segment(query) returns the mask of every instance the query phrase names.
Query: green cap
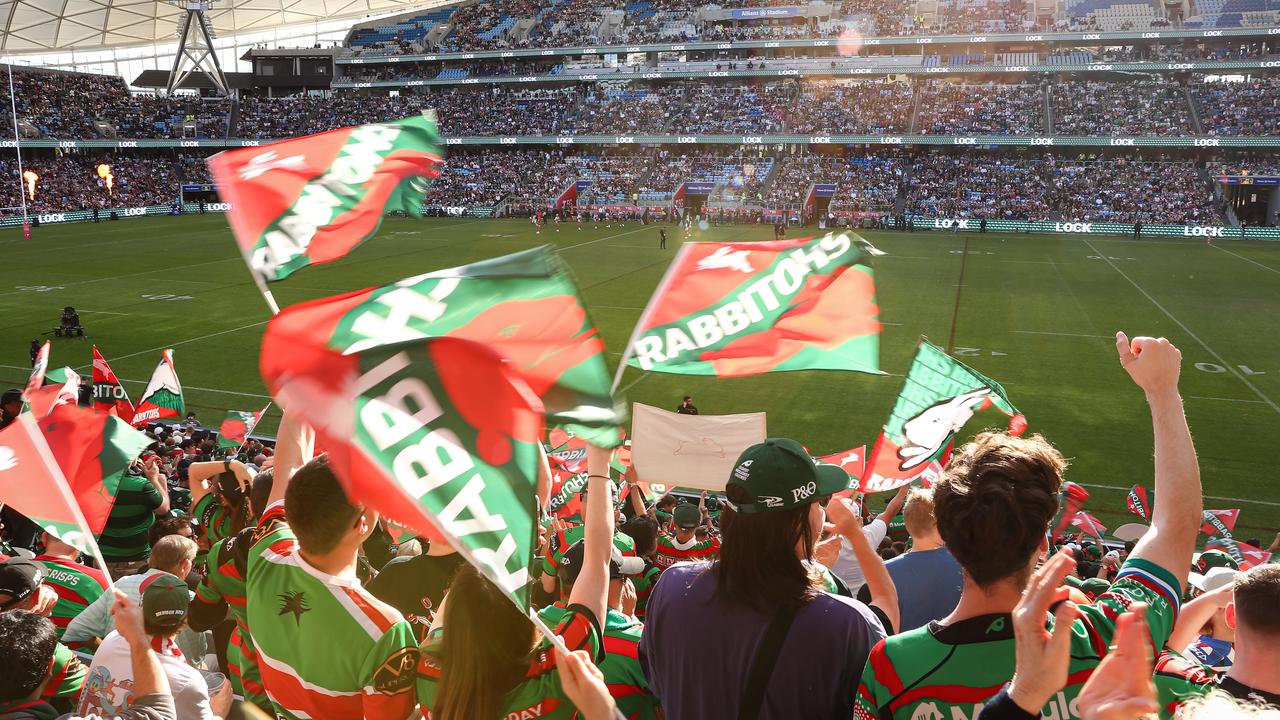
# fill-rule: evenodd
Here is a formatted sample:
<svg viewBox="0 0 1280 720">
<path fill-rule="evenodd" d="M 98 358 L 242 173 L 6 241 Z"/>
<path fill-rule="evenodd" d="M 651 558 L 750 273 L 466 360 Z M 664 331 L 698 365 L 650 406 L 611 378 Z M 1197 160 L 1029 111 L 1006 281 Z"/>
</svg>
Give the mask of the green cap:
<svg viewBox="0 0 1280 720">
<path fill-rule="evenodd" d="M 1239 570 L 1239 565 L 1235 559 L 1225 552 L 1218 550 L 1207 550 L 1194 559 L 1194 563 L 1199 573 L 1206 574 L 1209 569 L 1216 567 L 1225 567 Z"/>
<path fill-rule="evenodd" d="M 697 527 L 701 522 L 701 512 L 698 507 L 688 503 L 683 503 L 676 506 L 673 511 L 673 516 L 674 522 L 677 528 L 685 530 L 691 530 Z"/>
<path fill-rule="evenodd" d="M 1083 580 L 1079 589 L 1093 600 L 1095 600 L 1100 596 L 1108 591 L 1110 584 L 1106 579 L 1096 577 Z"/>
<path fill-rule="evenodd" d="M 190 600 L 189 589 L 185 582 L 171 575 L 165 573 L 156 575 L 142 583 L 139 588 L 141 592 L 143 617 L 152 628 L 177 629 L 186 619 Z"/>
<path fill-rule="evenodd" d="M 753 502 L 733 503 L 726 499 L 726 503 L 736 511 L 745 514 L 788 510 L 807 505 L 818 499 L 848 489 L 849 476 L 841 467 L 816 462 L 797 441 L 784 438 L 768 438 L 764 442 L 749 447 L 737 458 L 727 486 L 739 488 L 752 496 Z"/>
</svg>

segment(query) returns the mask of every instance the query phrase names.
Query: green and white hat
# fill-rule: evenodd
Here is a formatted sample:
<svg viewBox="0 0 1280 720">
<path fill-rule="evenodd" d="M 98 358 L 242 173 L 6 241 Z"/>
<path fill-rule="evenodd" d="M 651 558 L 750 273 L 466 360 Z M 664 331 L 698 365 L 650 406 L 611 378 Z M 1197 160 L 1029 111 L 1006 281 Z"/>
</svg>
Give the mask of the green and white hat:
<svg viewBox="0 0 1280 720">
<path fill-rule="evenodd" d="M 784 438 L 768 438 L 763 442 L 747 448 L 738 458 L 727 484 L 744 490 L 754 498 L 753 502 L 741 503 L 725 502 L 737 512 L 745 514 L 788 510 L 807 505 L 848 488 L 849 476 L 841 467 L 818 462 L 796 441 Z"/>
</svg>

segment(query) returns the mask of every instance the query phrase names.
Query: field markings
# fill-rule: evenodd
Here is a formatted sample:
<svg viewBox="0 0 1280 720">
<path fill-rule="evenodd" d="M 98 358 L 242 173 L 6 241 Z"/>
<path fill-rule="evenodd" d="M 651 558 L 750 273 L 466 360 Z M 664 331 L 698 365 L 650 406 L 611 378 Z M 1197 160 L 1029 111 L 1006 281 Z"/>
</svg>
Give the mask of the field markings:
<svg viewBox="0 0 1280 720">
<path fill-rule="evenodd" d="M 160 268 L 121 275 L 114 275 L 67 283 L 63 284 L 62 288 L 89 284 L 163 272 L 167 272 L 240 259 L 232 257 L 177 266 Z M 206 284 L 211 284 L 206 281 L 192 281 L 179 278 L 164 278 L 160 281 L 199 282 Z M 0 296 L 14 295 L 29 292 L 24 290 L 16 290 L 0 293 Z"/>
<path fill-rule="evenodd" d="M 1013 333 L 1020 334 L 1043 335 L 1050 336 L 1109 339 L 1114 340 L 1114 336 L 1089 334 L 1067 333 L 1058 332 L 1036 331 L 1014 330 Z"/>
<path fill-rule="evenodd" d="M 642 381 L 649 377 L 652 371 L 645 371 L 640 377 L 634 380 L 626 385 L 622 387 L 620 392 L 624 393 Z"/>
<path fill-rule="evenodd" d="M 1280 405 L 1264 394 L 1233 365 L 1229 364 L 1225 359 L 1198 336 L 1185 324 L 1175 316 L 1107 257 L 1101 253 L 1086 239 L 1081 240 L 1097 254 L 1102 255 L 1103 259 L 1158 309 L 1192 338 L 1220 364 L 1225 367 L 1266 404 L 1278 414 L 1280 414 Z"/>
<path fill-rule="evenodd" d="M 636 311 L 641 311 L 645 308 L 637 307 L 625 307 L 617 306 L 595 305 L 589 305 L 587 309 L 604 309 L 613 310 Z"/>
<path fill-rule="evenodd" d="M 158 347 L 119 356 L 108 358 L 108 362 L 114 362 L 146 354 L 171 348 L 200 341 L 219 336 L 232 333 L 266 324 L 269 320 L 261 321 L 189 339 L 163 345 Z M 84 365 L 83 367 L 89 367 L 89 365 Z"/>
<path fill-rule="evenodd" d="M 563 251 L 593 244 L 616 238 L 634 234 L 649 229 L 644 227 L 634 230 L 621 233 L 607 236 L 593 240 L 580 243 L 564 247 L 558 248 L 558 250 Z"/>
<path fill-rule="evenodd" d="M 1202 495 L 1205 500 L 1218 500 L 1269 506 L 1280 507 L 1280 502 L 1276 502 L 1260 500 L 1231 497 L 1224 496 Z M 1080 484 L 1086 487 L 1093 487 L 1127 492 L 1132 488 L 1124 486 L 1119 486 L 1096 483 L 1082 483 Z"/>
<path fill-rule="evenodd" d="M 1215 244 L 1210 245 L 1213 247 L 1259 267 L 1274 273 L 1280 274 L 1280 270 L 1256 261 L 1250 258 L 1246 257 Z"/>
<path fill-rule="evenodd" d="M 1188 395 L 1187 399 L 1207 400 L 1218 401 L 1225 401 L 1256 404 L 1265 404 L 1265 402 L 1261 400 L 1255 400 L 1236 398 L 1229 398 L 1206 396 L 1192 396 Z"/>
<path fill-rule="evenodd" d="M 124 316 L 132 314 L 130 313 L 107 311 L 85 310 L 78 310 L 79 313 L 104 314 L 111 315 L 117 315 Z"/>
<path fill-rule="evenodd" d="M 1052 260 L 1015 260 L 1003 259 L 998 262 L 1007 263 L 1032 264 L 1043 264 L 1056 265 L 1057 263 Z"/>
</svg>

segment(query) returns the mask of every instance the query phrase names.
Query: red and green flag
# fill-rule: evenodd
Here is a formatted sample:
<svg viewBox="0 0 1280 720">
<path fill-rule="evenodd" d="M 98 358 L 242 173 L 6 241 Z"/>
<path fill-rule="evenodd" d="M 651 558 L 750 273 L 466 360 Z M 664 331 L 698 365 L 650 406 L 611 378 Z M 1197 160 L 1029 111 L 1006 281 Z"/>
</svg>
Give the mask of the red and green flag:
<svg viewBox="0 0 1280 720">
<path fill-rule="evenodd" d="M 263 340 L 260 365 L 265 383 L 281 407 L 314 427 L 319 445 L 328 451 L 331 466 L 348 494 L 419 535 L 446 540 L 520 606 L 529 608 L 529 571 L 536 547 L 536 484 L 540 460 L 539 441 L 544 429 L 541 403 L 516 370 L 515 364 L 481 343 L 454 337 L 418 339 L 345 353 L 319 342 L 299 342 L 285 313 L 270 321 Z"/>
<path fill-rule="evenodd" d="M 135 427 L 163 419 L 183 417 L 185 410 L 182 388 L 177 376 L 173 360 L 173 349 L 167 349 L 162 352 L 162 357 L 141 397 L 130 422 Z"/>
<path fill-rule="evenodd" d="M 839 466 L 847 472 L 850 478 L 849 491 L 857 490 L 866 468 L 866 445 L 833 454 L 817 457 L 818 461 L 826 464 Z"/>
<path fill-rule="evenodd" d="M 1209 535 L 1223 535 L 1230 536 L 1233 532 L 1240 510 L 1236 509 L 1226 510 L 1214 510 L 1204 509 L 1203 514 L 1203 519 L 1201 531 Z"/>
<path fill-rule="evenodd" d="M 1226 553 L 1236 561 L 1242 571 L 1248 570 L 1255 566 L 1269 562 L 1271 558 L 1271 553 L 1249 544 L 1234 539 L 1229 533 L 1208 541 L 1205 546 L 1205 550 L 1216 550 Z"/>
<path fill-rule="evenodd" d="M 1127 496 L 1126 501 L 1127 508 L 1133 513 L 1145 521 L 1150 521 L 1151 513 L 1154 501 L 1154 491 L 1148 491 L 1148 489 L 1142 486 L 1136 485 L 1132 487 Z"/>
<path fill-rule="evenodd" d="M 252 273 L 267 281 L 281 280 L 303 267 L 339 259 L 376 233 L 387 210 L 400 210 L 418 216 L 429 182 L 438 176 L 443 160 L 441 137 L 434 118 L 422 115 L 399 120 L 339 129 L 255 147 L 221 152 L 208 161 L 221 198 L 229 204 L 228 221 Z"/>
<path fill-rule="evenodd" d="M 230 410 L 220 425 L 218 444 L 220 448 L 237 448 L 242 447 L 268 408 L 264 406 L 262 410 L 256 412 Z"/>
<path fill-rule="evenodd" d="M 400 342 L 431 337 L 455 337 L 482 343 L 504 356 L 544 404 L 548 425 L 562 425 L 577 437 L 610 448 L 621 442 L 626 406 L 613 401 L 601 335 L 589 316 L 567 267 L 549 247 L 540 247 L 497 258 L 405 279 L 394 284 L 292 305 L 271 321 L 272 332 L 302 344 L 319 345 L 347 354 Z"/>
<path fill-rule="evenodd" d="M 799 370 L 846 370 L 879 374 L 879 312 L 869 258 L 878 252 L 857 235 L 842 233 L 813 238 L 764 242 L 685 242 L 642 315 L 627 349 L 630 366 L 646 371 L 730 377 Z"/>
<path fill-rule="evenodd" d="M 1071 515 L 1070 524 L 1084 534 L 1100 539 L 1102 539 L 1106 528 L 1097 518 L 1085 511 L 1080 510 Z"/>
<path fill-rule="evenodd" d="M 865 493 L 885 492 L 910 483 L 919 478 L 929 480 L 930 463 L 941 460 L 956 434 L 979 410 L 994 407 L 1010 416 L 1009 431 L 1018 435 L 1026 429 L 1026 420 L 1011 403 L 1000 384 L 947 355 L 943 350 L 922 339 L 890 415 L 872 449 L 860 488 Z"/>
<path fill-rule="evenodd" d="M 29 378 L 24 390 L 24 398 L 29 398 L 32 392 L 43 386 L 46 372 L 49 366 L 51 342 L 47 340 L 37 353 Z"/>
<path fill-rule="evenodd" d="M 135 411 L 134 407 L 118 378 L 95 345 L 93 349 L 92 378 L 94 408 L 101 412 L 112 413 L 126 422 L 131 422 Z"/>
<path fill-rule="evenodd" d="M 112 508 L 121 478 L 137 456 L 151 441 L 118 418 L 66 404 L 55 405 L 43 418 L 26 412 L 0 433 L 0 498 L 53 535 L 85 552 L 95 551 L 94 537 L 102 531 Z"/>
<path fill-rule="evenodd" d="M 1051 524 L 1051 538 L 1056 542 L 1065 532 L 1067 527 L 1073 523 L 1077 515 L 1083 508 L 1090 496 L 1089 492 L 1083 487 L 1073 481 L 1062 481 L 1058 495 L 1058 509 L 1055 517 Z"/>
</svg>

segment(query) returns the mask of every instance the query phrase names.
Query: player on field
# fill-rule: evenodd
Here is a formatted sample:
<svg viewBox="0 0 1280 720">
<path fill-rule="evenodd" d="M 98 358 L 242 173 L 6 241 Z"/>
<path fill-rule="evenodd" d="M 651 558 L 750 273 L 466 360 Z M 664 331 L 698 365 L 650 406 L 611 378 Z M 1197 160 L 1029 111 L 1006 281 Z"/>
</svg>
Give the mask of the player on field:
<svg viewBox="0 0 1280 720">
<path fill-rule="evenodd" d="M 272 491 L 249 553 L 246 588 L 247 618 L 264 685 L 278 717 L 288 720 L 323 718 L 330 720 L 384 719 L 395 720 L 411 717 L 416 705 L 412 674 L 419 654 L 412 629 L 398 611 L 369 594 L 358 581 L 356 571 L 361 544 L 373 533 L 379 518 L 378 513 L 350 503 L 323 455 L 307 462 L 314 442 L 311 431 L 286 414 L 279 430 Z"/>
<path fill-rule="evenodd" d="M 976 718 L 986 702 L 1006 703 L 1009 698 L 1031 714 L 1062 719 L 1080 717 L 1075 699 L 1111 644 L 1118 616 L 1134 603 L 1145 603 L 1153 647 L 1164 646 L 1175 621 L 1201 520 L 1201 487 L 1197 461 L 1178 390 L 1181 355 L 1166 339 L 1138 338 L 1132 341 L 1118 333 L 1117 348 L 1121 364 L 1145 394 L 1154 420 L 1156 500 L 1149 531 L 1137 544 L 1112 585 L 1092 605 L 1063 605 L 1045 621 L 1072 623 L 1067 684 L 1042 706 L 1019 694 L 1016 681 L 1012 690 L 1002 690 L 1015 668 L 1015 639 L 1011 616 L 1039 559 L 1048 551 L 1048 528 L 1058 509 L 1058 496 L 1066 461 L 1043 437 L 1016 438 L 1002 433 L 983 433 L 955 454 L 934 490 L 938 531 L 965 572 L 961 602 L 949 616 L 912 631 L 883 640 L 871 651 L 854 706 L 857 719 Z"/>
<path fill-rule="evenodd" d="M 666 249 L 667 245 L 667 237 L 665 229 L 660 229 L 659 233 L 660 235 L 660 240 L 659 249 Z"/>
</svg>

